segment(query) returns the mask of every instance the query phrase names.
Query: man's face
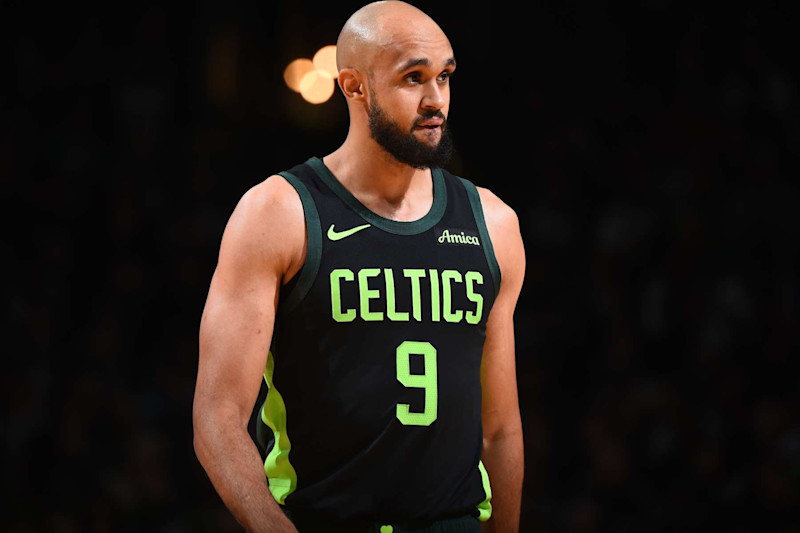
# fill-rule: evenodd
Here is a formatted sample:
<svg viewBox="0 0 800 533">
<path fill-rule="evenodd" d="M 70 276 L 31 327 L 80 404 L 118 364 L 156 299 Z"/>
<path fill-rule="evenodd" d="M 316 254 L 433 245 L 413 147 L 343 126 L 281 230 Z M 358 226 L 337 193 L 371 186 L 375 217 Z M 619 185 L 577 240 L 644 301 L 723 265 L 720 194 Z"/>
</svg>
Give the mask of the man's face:
<svg viewBox="0 0 800 533">
<path fill-rule="evenodd" d="M 455 68 L 452 50 L 444 35 L 436 38 L 413 38 L 396 46 L 389 46 L 376 62 L 369 90 L 368 119 L 371 137 L 398 161 L 419 169 L 443 166 L 453 154 L 454 148 L 447 124 L 450 96 L 449 79 Z"/>
<path fill-rule="evenodd" d="M 446 118 L 441 110 L 424 110 L 414 119 L 410 127 L 403 128 L 400 123 L 394 120 L 382 109 L 373 91 L 369 104 L 368 113 L 370 132 L 373 139 L 398 161 L 418 169 L 444 166 L 452 156 L 454 148 L 447 124 Z"/>
</svg>

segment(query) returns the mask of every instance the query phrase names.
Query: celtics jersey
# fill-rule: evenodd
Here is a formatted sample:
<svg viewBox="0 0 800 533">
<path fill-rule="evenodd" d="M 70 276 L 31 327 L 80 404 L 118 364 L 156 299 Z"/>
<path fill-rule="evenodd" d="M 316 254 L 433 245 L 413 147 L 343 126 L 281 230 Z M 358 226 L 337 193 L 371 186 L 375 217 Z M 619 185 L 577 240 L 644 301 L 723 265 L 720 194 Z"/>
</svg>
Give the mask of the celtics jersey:
<svg viewBox="0 0 800 533">
<path fill-rule="evenodd" d="M 489 479 L 481 461 L 482 441 L 480 369 L 487 319 L 499 288 L 500 273 L 488 234 L 477 189 L 471 182 L 438 168 L 432 169 L 433 202 L 428 214 L 413 222 L 398 222 L 377 215 L 360 203 L 316 156 L 281 174 L 296 190 L 302 202 L 307 230 L 307 253 L 303 267 L 282 289 L 265 374 L 267 393 L 260 415 L 258 436 L 265 453 L 265 470 L 272 494 L 281 505 L 341 520 L 433 520 L 469 514 L 486 521 L 491 513 Z"/>
</svg>

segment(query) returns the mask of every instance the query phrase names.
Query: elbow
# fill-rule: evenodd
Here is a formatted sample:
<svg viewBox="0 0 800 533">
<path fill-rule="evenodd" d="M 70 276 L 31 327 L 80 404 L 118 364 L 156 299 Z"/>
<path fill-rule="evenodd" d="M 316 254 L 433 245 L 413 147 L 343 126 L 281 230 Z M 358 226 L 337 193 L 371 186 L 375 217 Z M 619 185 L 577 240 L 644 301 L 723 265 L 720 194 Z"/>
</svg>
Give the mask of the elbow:
<svg viewBox="0 0 800 533">
<path fill-rule="evenodd" d="M 483 445 L 485 449 L 495 446 L 499 443 L 506 445 L 516 446 L 521 448 L 523 445 L 523 434 L 521 425 L 510 425 L 512 426 L 494 428 L 490 431 L 484 430 L 483 439 Z"/>
<path fill-rule="evenodd" d="M 236 436 L 247 434 L 247 420 L 242 420 L 238 410 L 225 404 L 212 404 L 208 402 L 196 400 L 193 407 L 192 419 L 194 452 L 201 464 L 205 466 L 208 461 L 216 454 L 225 449 L 229 444 L 230 439 Z"/>
<path fill-rule="evenodd" d="M 225 423 L 217 414 L 212 407 L 196 399 L 193 406 L 192 418 L 193 438 L 193 447 L 195 454 L 201 465 L 205 466 L 208 459 L 212 453 L 212 449 L 215 442 L 219 440 L 219 432 L 226 430 L 221 426 Z"/>
<path fill-rule="evenodd" d="M 489 435 L 484 435 L 482 454 L 487 463 L 494 463 L 498 460 L 515 465 L 520 469 L 524 469 L 524 444 L 522 431 L 520 429 L 503 432 L 496 432 Z"/>
</svg>

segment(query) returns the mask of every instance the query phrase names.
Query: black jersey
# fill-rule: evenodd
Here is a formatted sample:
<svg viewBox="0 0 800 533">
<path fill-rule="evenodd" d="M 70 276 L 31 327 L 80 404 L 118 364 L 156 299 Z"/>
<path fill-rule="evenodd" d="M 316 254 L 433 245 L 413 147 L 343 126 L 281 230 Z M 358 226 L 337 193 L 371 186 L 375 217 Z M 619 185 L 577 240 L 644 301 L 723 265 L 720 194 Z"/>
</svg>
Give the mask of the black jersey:
<svg viewBox="0 0 800 533">
<path fill-rule="evenodd" d="M 282 174 L 297 190 L 305 213 L 308 247 L 305 262 L 298 274 L 281 289 L 272 342 L 264 378 L 269 389 L 260 416 L 259 439 L 265 451 L 265 470 L 273 497 L 289 509 L 305 510 L 340 520 L 436 520 L 470 513 L 484 521 L 491 515 L 489 479 L 480 459 L 482 444 L 480 368 L 487 318 L 499 288 L 500 273 L 488 234 L 477 190 L 471 182 L 438 168 L 432 169 L 433 203 L 429 213 L 414 222 L 396 222 L 369 211 L 336 178 L 318 157 L 314 157 Z"/>
</svg>

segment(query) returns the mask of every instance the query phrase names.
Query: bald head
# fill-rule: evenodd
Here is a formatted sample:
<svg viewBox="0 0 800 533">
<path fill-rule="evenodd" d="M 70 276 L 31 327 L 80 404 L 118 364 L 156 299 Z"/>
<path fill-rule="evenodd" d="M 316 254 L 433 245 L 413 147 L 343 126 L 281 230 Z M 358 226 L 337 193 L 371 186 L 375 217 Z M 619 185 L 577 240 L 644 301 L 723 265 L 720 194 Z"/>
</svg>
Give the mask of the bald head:
<svg viewBox="0 0 800 533">
<path fill-rule="evenodd" d="M 367 73 L 371 72 L 376 57 L 381 53 L 414 40 L 447 40 L 443 31 L 430 17 L 418 8 L 399 0 L 380 0 L 364 6 L 351 15 L 342 28 L 337 41 L 337 69 L 353 68 Z"/>
<path fill-rule="evenodd" d="M 352 153 L 362 154 L 365 149 L 378 148 L 380 153 L 389 153 L 396 161 L 419 169 L 440 166 L 450 152 L 451 142 L 448 136 L 447 118 L 450 99 L 450 78 L 456 65 L 451 44 L 441 28 L 426 13 L 401 0 L 380 0 L 366 5 L 351 15 L 344 25 L 337 41 L 337 83 L 346 100 L 350 117 L 350 127 L 345 145 L 354 147 Z"/>
</svg>

